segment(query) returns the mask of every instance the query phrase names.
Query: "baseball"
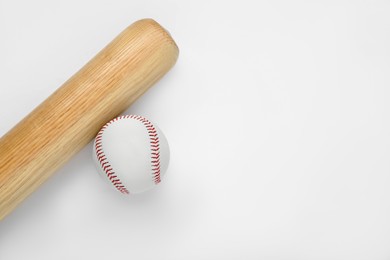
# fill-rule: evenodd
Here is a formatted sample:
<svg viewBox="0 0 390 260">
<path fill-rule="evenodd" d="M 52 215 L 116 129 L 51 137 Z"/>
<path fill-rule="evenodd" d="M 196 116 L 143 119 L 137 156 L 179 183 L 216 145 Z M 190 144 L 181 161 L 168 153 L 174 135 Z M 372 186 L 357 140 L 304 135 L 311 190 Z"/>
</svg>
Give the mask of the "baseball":
<svg viewBox="0 0 390 260">
<path fill-rule="evenodd" d="M 123 194 L 133 194 L 143 192 L 151 189 L 155 186 L 160 183 L 167 169 L 169 161 L 169 148 L 166 138 L 158 127 L 145 118 L 140 116 L 132 115 L 126 115 L 115 118 L 102 127 L 95 139 L 93 153 L 94 160 L 99 173 L 107 182 L 111 186 Z"/>
</svg>

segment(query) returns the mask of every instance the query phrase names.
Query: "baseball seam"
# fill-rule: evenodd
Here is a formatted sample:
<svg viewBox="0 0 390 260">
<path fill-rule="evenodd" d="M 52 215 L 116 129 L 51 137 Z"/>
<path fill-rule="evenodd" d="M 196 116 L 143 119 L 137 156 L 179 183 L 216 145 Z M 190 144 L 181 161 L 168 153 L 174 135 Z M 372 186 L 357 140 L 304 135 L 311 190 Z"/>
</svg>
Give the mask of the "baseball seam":
<svg viewBox="0 0 390 260">
<path fill-rule="evenodd" d="M 156 129 L 152 123 L 144 117 L 135 115 L 124 115 L 113 119 L 104 125 L 97 135 L 95 139 L 95 146 L 96 156 L 101 168 L 106 174 L 108 178 L 117 190 L 124 194 L 129 194 L 129 192 L 120 179 L 115 173 L 106 156 L 103 149 L 102 141 L 104 132 L 107 127 L 113 123 L 123 119 L 134 119 L 139 121 L 145 126 L 148 133 L 150 144 L 150 148 L 151 154 L 150 156 L 151 168 L 153 180 L 156 185 L 161 182 L 160 155 L 160 144 L 158 135 Z"/>
</svg>

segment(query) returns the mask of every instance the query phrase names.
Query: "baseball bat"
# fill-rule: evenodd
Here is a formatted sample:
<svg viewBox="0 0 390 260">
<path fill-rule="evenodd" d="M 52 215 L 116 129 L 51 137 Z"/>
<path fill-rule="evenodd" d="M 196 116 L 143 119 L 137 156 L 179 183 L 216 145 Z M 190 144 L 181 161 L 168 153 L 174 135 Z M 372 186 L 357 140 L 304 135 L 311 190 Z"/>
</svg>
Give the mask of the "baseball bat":
<svg viewBox="0 0 390 260">
<path fill-rule="evenodd" d="M 127 28 L 81 69 L 13 128 L 0 139 L 0 220 L 7 216 L 11 211 L 55 172 L 59 168 L 93 139 L 99 130 L 106 122 L 120 114 L 157 81 L 175 64 L 179 53 L 178 48 L 169 33 L 153 20 L 145 19 L 136 22 Z"/>
</svg>

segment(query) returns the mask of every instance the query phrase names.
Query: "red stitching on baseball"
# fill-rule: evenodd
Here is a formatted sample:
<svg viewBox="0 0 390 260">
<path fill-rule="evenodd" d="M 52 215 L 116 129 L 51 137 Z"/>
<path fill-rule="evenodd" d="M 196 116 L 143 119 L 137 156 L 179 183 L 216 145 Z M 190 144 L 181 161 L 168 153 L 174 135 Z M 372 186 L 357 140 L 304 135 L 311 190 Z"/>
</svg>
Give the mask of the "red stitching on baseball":
<svg viewBox="0 0 390 260">
<path fill-rule="evenodd" d="M 157 184 L 161 182 L 160 169 L 160 154 L 159 152 L 160 148 L 159 144 L 159 140 L 156 128 L 154 126 L 150 121 L 143 117 L 134 115 L 126 115 L 128 116 L 123 116 L 119 119 L 126 118 L 132 118 L 137 120 L 143 123 L 143 124 L 146 128 L 147 129 L 150 141 L 151 153 L 151 168 L 155 184 Z"/>
<path fill-rule="evenodd" d="M 113 170 L 106 157 L 102 148 L 102 138 L 105 128 L 106 130 L 107 125 L 107 123 L 99 132 L 95 140 L 95 150 L 97 158 L 103 171 L 104 171 L 111 182 L 117 190 L 124 194 L 129 194 L 129 192 L 125 187 L 117 176 L 115 176 Z"/>
<path fill-rule="evenodd" d="M 160 150 L 158 134 L 156 129 L 150 121 L 143 117 L 134 115 L 124 115 L 113 119 L 104 125 L 100 131 L 95 139 L 95 145 L 96 155 L 102 169 L 106 174 L 109 179 L 116 189 L 125 194 L 129 194 L 129 192 L 120 180 L 115 174 L 104 153 L 102 146 L 102 141 L 104 130 L 111 124 L 119 120 L 127 118 L 128 119 L 135 119 L 141 122 L 147 129 L 150 141 L 151 153 L 151 168 L 154 182 L 157 186 L 161 181 L 160 160 Z"/>
</svg>

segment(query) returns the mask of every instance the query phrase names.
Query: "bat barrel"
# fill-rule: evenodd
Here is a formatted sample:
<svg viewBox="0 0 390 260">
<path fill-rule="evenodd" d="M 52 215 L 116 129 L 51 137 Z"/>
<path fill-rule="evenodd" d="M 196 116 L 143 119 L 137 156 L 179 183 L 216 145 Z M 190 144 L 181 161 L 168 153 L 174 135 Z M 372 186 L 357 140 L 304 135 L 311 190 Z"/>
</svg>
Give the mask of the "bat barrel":
<svg viewBox="0 0 390 260">
<path fill-rule="evenodd" d="M 179 51 L 169 33 L 153 20 L 145 19 L 134 23 L 125 30 L 62 86 L 13 128 L 0 139 L 0 220 L 10 213 L 13 209 L 46 180 L 59 168 L 88 143 L 92 140 L 102 125 L 122 112 L 168 71 L 176 62 Z"/>
</svg>

